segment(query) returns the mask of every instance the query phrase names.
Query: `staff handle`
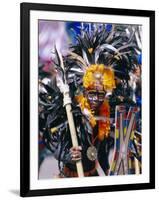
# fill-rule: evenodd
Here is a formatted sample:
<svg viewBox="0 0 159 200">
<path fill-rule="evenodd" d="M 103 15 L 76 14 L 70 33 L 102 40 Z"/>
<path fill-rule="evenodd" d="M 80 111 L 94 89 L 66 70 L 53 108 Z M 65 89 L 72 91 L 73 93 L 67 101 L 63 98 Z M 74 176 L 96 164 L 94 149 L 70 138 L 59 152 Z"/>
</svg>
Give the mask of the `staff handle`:
<svg viewBox="0 0 159 200">
<path fill-rule="evenodd" d="M 78 143 L 76 131 L 73 117 L 71 104 L 69 99 L 70 99 L 68 91 L 67 93 L 64 93 L 64 107 L 65 105 L 67 115 L 68 121 L 71 137 L 73 147 L 77 147 L 78 145 Z M 77 172 L 79 177 L 84 177 L 83 167 L 82 165 L 82 161 L 80 160 L 76 162 Z"/>
</svg>

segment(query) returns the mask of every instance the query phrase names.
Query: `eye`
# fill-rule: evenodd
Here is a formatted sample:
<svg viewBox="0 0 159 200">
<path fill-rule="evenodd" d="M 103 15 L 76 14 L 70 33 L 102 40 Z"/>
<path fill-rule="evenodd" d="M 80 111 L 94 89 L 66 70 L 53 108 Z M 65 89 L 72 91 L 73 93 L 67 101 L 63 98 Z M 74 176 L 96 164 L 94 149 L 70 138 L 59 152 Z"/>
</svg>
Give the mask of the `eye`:
<svg viewBox="0 0 159 200">
<path fill-rule="evenodd" d="M 89 99 L 91 99 L 95 96 L 94 95 L 93 93 L 89 93 L 88 96 Z"/>
<path fill-rule="evenodd" d="M 98 95 L 99 100 L 103 100 L 105 96 L 105 93 L 103 92 L 99 92 Z"/>
<path fill-rule="evenodd" d="M 92 91 L 90 91 L 86 94 L 91 97 L 95 95 L 96 93 L 93 89 Z"/>
<path fill-rule="evenodd" d="M 104 95 L 103 94 L 99 94 L 98 97 L 100 98 L 104 98 Z"/>
</svg>

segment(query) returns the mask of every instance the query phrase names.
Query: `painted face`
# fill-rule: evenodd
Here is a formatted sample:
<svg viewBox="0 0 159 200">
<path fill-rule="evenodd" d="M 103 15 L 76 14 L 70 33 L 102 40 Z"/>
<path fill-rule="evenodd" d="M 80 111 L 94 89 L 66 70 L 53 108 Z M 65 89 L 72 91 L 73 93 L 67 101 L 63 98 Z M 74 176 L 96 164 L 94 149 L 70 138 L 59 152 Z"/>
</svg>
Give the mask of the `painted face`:
<svg viewBox="0 0 159 200">
<path fill-rule="evenodd" d="M 102 103 L 103 103 L 105 96 L 106 92 L 105 94 L 105 91 L 101 90 L 87 90 L 86 93 L 86 97 L 87 95 L 88 102 L 91 108 L 91 110 L 95 112 L 96 113 L 98 113 L 98 110 Z"/>
</svg>

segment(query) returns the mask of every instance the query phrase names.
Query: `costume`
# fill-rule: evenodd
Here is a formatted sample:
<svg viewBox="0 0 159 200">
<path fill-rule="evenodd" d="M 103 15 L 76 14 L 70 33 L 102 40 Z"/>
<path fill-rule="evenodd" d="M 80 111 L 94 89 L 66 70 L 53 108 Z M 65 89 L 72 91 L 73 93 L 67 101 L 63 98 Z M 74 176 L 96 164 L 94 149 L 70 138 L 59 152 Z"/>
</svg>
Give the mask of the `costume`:
<svg viewBox="0 0 159 200">
<path fill-rule="evenodd" d="M 84 172 L 84 176 L 98 176 L 97 164 L 99 164 L 105 175 L 109 175 L 110 163 L 109 156 L 110 150 L 114 148 L 114 118 L 116 105 L 136 105 L 136 100 L 133 96 L 135 92 L 129 83 L 130 76 L 135 70 L 138 63 L 138 58 L 141 53 L 137 42 L 139 32 L 138 27 L 125 25 L 122 26 L 122 31 L 120 25 L 112 25 L 111 30 L 103 27 L 100 31 L 96 30 L 90 33 L 81 29 L 81 34 L 77 38 L 77 44 L 72 46 L 66 56 L 62 56 L 63 60 L 64 69 L 61 68 L 61 62 L 59 54 L 55 46 L 54 53 L 56 58 L 53 62 L 51 71 L 39 81 L 40 88 L 39 91 L 39 104 L 41 109 L 39 113 L 39 125 L 45 145 L 53 154 L 58 161 L 60 174 L 59 177 L 76 177 L 78 176 L 75 164 L 72 159 L 70 150 L 72 146 L 66 111 L 63 105 L 63 95 L 59 89 L 60 81 L 66 82 L 69 86 L 69 92 L 72 102 L 72 112 L 77 133 L 78 143 L 82 148 L 81 154 L 81 158 Z"/>
</svg>

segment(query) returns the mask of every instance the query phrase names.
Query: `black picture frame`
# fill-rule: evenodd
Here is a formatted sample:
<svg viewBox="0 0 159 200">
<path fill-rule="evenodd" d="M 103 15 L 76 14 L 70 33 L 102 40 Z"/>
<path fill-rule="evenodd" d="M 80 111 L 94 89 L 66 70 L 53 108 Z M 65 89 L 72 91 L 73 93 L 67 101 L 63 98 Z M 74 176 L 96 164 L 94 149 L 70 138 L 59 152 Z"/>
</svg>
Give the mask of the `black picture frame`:
<svg viewBox="0 0 159 200">
<path fill-rule="evenodd" d="M 124 9 L 110 8 L 92 7 L 88 7 L 65 5 L 53 5 L 45 4 L 25 3 L 21 3 L 20 7 L 20 11 L 21 39 L 21 47 L 20 45 L 21 52 L 20 57 L 21 61 L 20 63 L 21 71 L 20 78 L 21 76 L 20 88 L 21 98 L 20 117 L 21 121 L 20 132 L 20 196 L 25 197 L 31 196 L 48 195 L 73 194 L 80 193 L 92 193 L 97 192 L 118 191 L 130 190 L 151 189 L 155 189 L 155 11 L 143 10 L 136 10 Z M 129 16 L 148 17 L 150 25 L 149 39 L 150 45 L 150 76 L 149 74 L 150 82 L 150 114 L 149 118 L 150 128 L 149 132 L 150 138 L 149 144 L 150 146 L 150 161 L 149 165 L 150 169 L 150 179 L 148 183 L 125 184 L 117 185 L 108 185 L 98 186 L 62 188 L 56 189 L 43 189 L 31 190 L 30 187 L 30 122 L 30 59 L 30 10 L 45 11 L 50 11 L 85 13 L 101 14 L 114 15 Z"/>
</svg>

